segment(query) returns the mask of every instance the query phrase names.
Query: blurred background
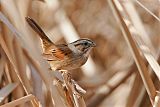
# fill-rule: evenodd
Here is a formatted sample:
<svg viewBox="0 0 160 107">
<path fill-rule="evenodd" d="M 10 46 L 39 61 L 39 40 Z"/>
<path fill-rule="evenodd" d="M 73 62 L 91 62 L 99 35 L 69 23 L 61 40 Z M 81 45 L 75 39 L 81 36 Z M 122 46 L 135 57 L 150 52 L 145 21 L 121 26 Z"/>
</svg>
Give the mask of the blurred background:
<svg viewBox="0 0 160 107">
<path fill-rule="evenodd" d="M 84 89 L 86 93 L 82 95 L 85 104 L 82 106 L 93 107 L 151 107 L 152 105 L 149 97 L 144 86 L 140 75 L 134 60 L 134 58 L 120 28 L 120 25 L 117 21 L 114 15 L 115 14 L 108 1 L 113 1 L 111 0 L 0 0 L 1 10 L 0 18 L 2 22 L 0 23 L 1 27 L 0 41 L 1 45 L 0 51 L 1 56 L 0 65 L 0 96 L 3 98 L 0 101 L 0 105 L 6 104 L 13 101 L 17 107 L 30 107 L 34 105 L 33 100 L 32 104 L 28 103 L 16 102 L 14 100 L 21 98 L 25 100 L 24 96 L 29 96 L 29 101 L 36 98 L 42 107 L 52 107 L 53 103 L 51 99 L 55 100 L 55 107 L 60 107 L 62 102 L 69 102 L 64 97 L 58 88 L 54 87 L 52 81 L 52 77 L 50 77 L 49 66 L 47 62 L 42 57 L 42 52 L 40 39 L 37 35 L 28 25 L 25 20 L 26 15 L 33 18 L 43 29 L 51 40 L 57 44 L 72 42 L 80 38 L 88 38 L 94 41 L 98 46 L 92 50 L 90 57 L 86 64 L 81 68 L 71 71 L 70 71 L 72 79 L 76 81 L 78 85 Z M 149 55 L 155 59 L 150 64 L 141 51 L 142 60 L 150 72 L 150 77 L 156 90 L 159 90 L 159 80 L 153 71 L 156 70 L 150 65 L 155 65 L 159 67 L 158 62 L 160 60 L 159 56 L 160 44 L 160 21 L 159 23 L 160 10 L 159 6 L 160 4 L 158 0 L 134 0 L 130 1 L 120 0 L 113 0 L 120 4 L 117 6 L 128 27 L 139 50 L 142 45 L 138 42 L 137 35 L 144 44 L 143 45 L 150 51 Z M 69 104 L 64 103 L 65 107 L 70 107 Z M 52 90 L 53 96 L 50 95 L 49 90 Z M 53 73 L 54 79 L 58 75 Z M 59 97 L 64 100 L 58 102 Z M 33 96 L 30 98 L 30 93 Z M 10 107 L 9 105 L 3 107 Z"/>
</svg>

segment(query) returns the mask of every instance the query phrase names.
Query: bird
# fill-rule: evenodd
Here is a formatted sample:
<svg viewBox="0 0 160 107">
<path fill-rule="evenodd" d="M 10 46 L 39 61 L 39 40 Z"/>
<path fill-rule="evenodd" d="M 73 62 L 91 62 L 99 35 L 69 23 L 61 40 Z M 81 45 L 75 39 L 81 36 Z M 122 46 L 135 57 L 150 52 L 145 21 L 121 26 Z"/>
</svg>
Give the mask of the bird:
<svg viewBox="0 0 160 107">
<path fill-rule="evenodd" d="M 94 42 L 90 39 L 86 38 L 82 38 L 70 43 L 66 44 L 56 44 L 49 39 L 45 33 L 41 28 L 31 17 L 27 16 L 26 18 L 25 16 L 26 21 L 35 32 L 38 33 L 38 34 L 42 41 L 42 45 L 43 51 L 42 56 L 43 54 L 44 59 L 46 59 L 50 65 L 51 69 L 51 70 L 55 71 L 56 70 L 73 70 L 79 68 L 86 63 L 86 62 L 93 47 L 96 47 L 96 43 Z"/>
</svg>

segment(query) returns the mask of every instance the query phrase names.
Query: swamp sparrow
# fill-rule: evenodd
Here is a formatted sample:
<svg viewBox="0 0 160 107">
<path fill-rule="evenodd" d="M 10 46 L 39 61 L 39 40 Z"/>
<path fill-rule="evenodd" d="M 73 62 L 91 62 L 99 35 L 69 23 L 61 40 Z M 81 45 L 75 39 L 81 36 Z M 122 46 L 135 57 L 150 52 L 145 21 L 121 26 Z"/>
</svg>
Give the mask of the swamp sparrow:
<svg viewBox="0 0 160 107">
<path fill-rule="evenodd" d="M 28 23 L 32 28 L 35 32 L 37 32 L 42 40 L 43 50 L 43 55 L 46 60 L 47 60 L 50 65 L 52 70 L 70 70 L 78 68 L 82 66 L 87 60 L 90 52 L 92 48 L 96 46 L 96 45 L 92 40 L 88 39 L 80 39 L 68 44 L 55 44 L 50 40 L 39 26 L 32 18 L 28 17 L 26 17 L 26 20 Z"/>
</svg>

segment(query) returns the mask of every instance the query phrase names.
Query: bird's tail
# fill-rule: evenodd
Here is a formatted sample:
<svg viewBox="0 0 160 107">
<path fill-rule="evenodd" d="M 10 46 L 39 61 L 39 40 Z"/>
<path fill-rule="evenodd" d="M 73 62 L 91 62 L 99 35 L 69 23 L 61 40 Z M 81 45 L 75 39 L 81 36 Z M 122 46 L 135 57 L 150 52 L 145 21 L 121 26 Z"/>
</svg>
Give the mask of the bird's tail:
<svg viewBox="0 0 160 107">
<path fill-rule="evenodd" d="M 54 43 L 49 39 L 41 28 L 32 18 L 28 17 L 25 18 L 27 22 L 36 33 L 38 33 L 43 42 L 44 48 L 51 45 L 52 44 L 53 46 Z"/>
</svg>

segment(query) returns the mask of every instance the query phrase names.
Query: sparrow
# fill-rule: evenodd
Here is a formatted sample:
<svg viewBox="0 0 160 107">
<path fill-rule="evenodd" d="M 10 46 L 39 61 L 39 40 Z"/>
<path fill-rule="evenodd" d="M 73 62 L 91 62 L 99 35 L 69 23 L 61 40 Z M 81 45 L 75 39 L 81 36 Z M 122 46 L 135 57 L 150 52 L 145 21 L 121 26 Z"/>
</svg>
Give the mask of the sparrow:
<svg viewBox="0 0 160 107">
<path fill-rule="evenodd" d="M 26 21 L 35 32 L 38 33 L 38 34 L 42 41 L 43 55 L 44 59 L 46 59 L 50 65 L 50 66 L 53 71 L 58 70 L 72 70 L 80 67 L 85 64 L 89 56 L 89 54 L 92 49 L 92 48 L 96 46 L 95 42 L 92 41 L 92 40 L 85 38 L 79 39 L 73 42 L 66 44 L 56 44 L 51 41 L 44 32 L 41 28 L 32 18 L 28 17 L 25 17 Z"/>
</svg>

